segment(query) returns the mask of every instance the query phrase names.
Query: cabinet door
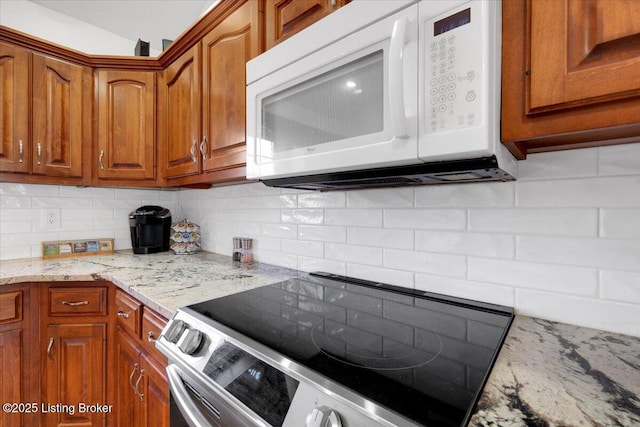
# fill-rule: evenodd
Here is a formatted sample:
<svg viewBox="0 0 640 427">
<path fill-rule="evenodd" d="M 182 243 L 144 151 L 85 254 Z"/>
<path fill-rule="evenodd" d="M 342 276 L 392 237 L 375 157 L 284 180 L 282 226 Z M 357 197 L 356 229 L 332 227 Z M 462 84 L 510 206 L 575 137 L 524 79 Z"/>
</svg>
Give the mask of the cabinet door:
<svg viewBox="0 0 640 427">
<path fill-rule="evenodd" d="M 245 122 L 245 92 L 246 84 L 245 65 L 247 61 L 260 53 L 261 40 L 258 28 L 258 1 L 248 1 L 230 15 L 203 38 L 203 137 L 202 150 L 204 171 L 218 170 L 244 166 L 246 141 Z"/>
<path fill-rule="evenodd" d="M 636 141 L 640 133 L 640 121 L 637 113 L 640 109 L 640 3 L 636 0 L 515 0 L 502 2 L 503 20 L 502 53 L 502 140 L 517 158 L 525 158 L 527 153 Z"/>
<path fill-rule="evenodd" d="M 115 345 L 115 361 L 116 365 L 115 376 L 115 399 L 114 408 L 116 412 L 116 426 L 121 427 L 134 427 L 140 425 L 140 399 L 135 390 L 136 383 L 141 378 L 141 369 L 139 361 L 139 352 L 136 342 L 129 337 L 119 326 L 116 330 Z"/>
<path fill-rule="evenodd" d="M 142 370 L 144 384 L 144 388 L 142 402 L 143 412 L 142 417 L 143 419 L 142 426 L 151 427 L 169 427 L 169 407 L 170 407 L 168 382 L 166 378 L 166 365 L 159 362 L 145 353 L 142 353 L 140 359 Z"/>
<path fill-rule="evenodd" d="M 106 391 L 105 372 L 105 354 L 106 324 L 98 324 L 51 324 L 46 329 L 46 335 L 43 339 L 43 363 L 45 374 L 43 380 L 43 403 L 55 405 L 60 403 L 60 407 L 47 412 L 46 407 L 43 413 L 44 426 L 103 426 L 105 421 L 105 414 L 93 411 L 80 411 L 79 403 L 92 404 L 105 404 Z M 75 410 L 66 412 L 63 405 L 69 405 Z"/>
<path fill-rule="evenodd" d="M 530 111 L 545 111 L 570 108 L 576 105 L 592 104 L 640 95 L 640 3 L 636 0 L 586 0 L 536 0 L 531 3 L 531 78 L 529 102 Z"/>
<path fill-rule="evenodd" d="M 107 70 L 102 69 L 97 71 L 98 109 L 98 177 L 108 179 L 148 180 L 155 177 L 155 72 L 147 71 Z"/>
<path fill-rule="evenodd" d="M 198 43 L 169 66 L 161 75 L 159 85 L 159 103 L 158 108 L 160 159 L 164 172 L 165 178 L 172 178 L 200 173 L 201 158 L 199 147 L 201 140 L 201 73 L 200 44 Z"/>
<path fill-rule="evenodd" d="M 83 82 L 91 72 L 84 67 L 41 55 L 33 54 L 33 81 L 32 104 L 33 135 L 32 142 L 32 173 L 52 176 L 81 177 L 83 170 L 82 158 L 83 146 L 83 127 L 90 126 L 91 121 L 84 119 L 91 117 L 90 111 L 86 111 L 83 90 Z"/>
<path fill-rule="evenodd" d="M 29 68 L 30 54 L 28 50 L 0 41 L 0 171 L 11 172 L 28 172 L 30 163 L 29 102 Z"/>
<path fill-rule="evenodd" d="M 288 38 L 324 17 L 343 5 L 349 2 L 348 0 L 267 0 L 265 13 L 266 17 L 266 48 L 268 49 Z"/>
<path fill-rule="evenodd" d="M 26 403 L 27 401 L 23 385 L 24 361 L 23 348 L 24 348 L 22 328 L 12 329 L 4 328 L 0 327 L 0 402 L 5 403 Z M 21 412 L 11 412 L 3 410 L 0 414 L 0 425 L 6 427 L 18 427 L 23 425 L 23 416 Z"/>
</svg>

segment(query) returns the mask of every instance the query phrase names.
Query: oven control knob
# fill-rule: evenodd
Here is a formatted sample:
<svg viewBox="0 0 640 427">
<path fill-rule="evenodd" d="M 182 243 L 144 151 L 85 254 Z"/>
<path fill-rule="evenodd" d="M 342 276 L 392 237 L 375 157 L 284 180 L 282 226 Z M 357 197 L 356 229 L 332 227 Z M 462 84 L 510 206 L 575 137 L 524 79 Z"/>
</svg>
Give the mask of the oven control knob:
<svg viewBox="0 0 640 427">
<path fill-rule="evenodd" d="M 325 406 L 321 406 L 323 407 L 315 408 L 307 415 L 306 422 L 306 427 L 342 427 L 342 423 L 339 414 L 335 411 Z"/>
<path fill-rule="evenodd" d="M 204 335 L 199 330 L 195 329 L 188 329 L 183 335 L 177 344 L 181 351 L 186 354 L 191 355 L 195 353 L 199 350 L 202 345 L 204 341 Z"/>
<path fill-rule="evenodd" d="M 164 335 L 167 340 L 172 343 L 176 344 L 184 332 L 188 327 L 188 326 L 184 321 L 180 320 L 174 320 Z"/>
</svg>

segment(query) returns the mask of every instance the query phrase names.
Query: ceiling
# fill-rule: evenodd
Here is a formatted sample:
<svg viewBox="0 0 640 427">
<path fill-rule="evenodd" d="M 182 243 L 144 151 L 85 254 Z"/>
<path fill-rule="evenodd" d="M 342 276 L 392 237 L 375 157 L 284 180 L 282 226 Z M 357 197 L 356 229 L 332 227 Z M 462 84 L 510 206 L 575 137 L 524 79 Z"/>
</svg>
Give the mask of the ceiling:
<svg viewBox="0 0 640 427">
<path fill-rule="evenodd" d="M 151 50 L 162 51 L 162 39 L 173 40 L 189 27 L 217 1 L 213 0 L 31 0 L 32 2 L 100 28 L 135 42 L 139 39 L 150 42 Z"/>
</svg>

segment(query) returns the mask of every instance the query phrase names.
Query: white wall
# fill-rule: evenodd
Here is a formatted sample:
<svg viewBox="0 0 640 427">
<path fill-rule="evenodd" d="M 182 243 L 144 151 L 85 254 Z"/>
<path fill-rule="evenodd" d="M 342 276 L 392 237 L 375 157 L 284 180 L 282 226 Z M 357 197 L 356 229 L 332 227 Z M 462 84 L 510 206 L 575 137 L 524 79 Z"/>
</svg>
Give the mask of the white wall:
<svg viewBox="0 0 640 427">
<path fill-rule="evenodd" d="M 169 208 L 177 219 L 181 213 L 178 204 L 178 191 L 172 191 L 100 188 L 83 188 L 63 186 L 7 183 L 0 183 L 0 260 L 35 257 L 41 257 L 41 241 L 110 238 L 115 238 L 115 248 L 119 250 L 131 248 L 128 220 L 128 213 L 141 206 L 151 204 Z M 59 209 L 60 217 L 60 227 L 53 229 L 44 228 L 43 214 L 48 208 Z"/>
<path fill-rule="evenodd" d="M 517 307 L 518 313 L 640 336 L 640 143 L 533 155 L 519 164 L 520 178 L 517 182 L 431 186 L 321 193 L 273 189 L 255 184 L 179 192 L 179 201 L 187 217 L 203 226 L 203 243 L 206 250 L 231 255 L 233 236 L 253 237 L 256 257 L 260 261 L 308 271 L 321 270 Z"/>
<path fill-rule="evenodd" d="M 135 42 L 55 11 L 26 0 L 1 0 L 0 5 L 0 24 L 52 42 L 76 50 L 91 54 L 134 56 Z M 150 53 L 153 57 L 158 55 L 161 51 L 153 49 Z"/>
</svg>

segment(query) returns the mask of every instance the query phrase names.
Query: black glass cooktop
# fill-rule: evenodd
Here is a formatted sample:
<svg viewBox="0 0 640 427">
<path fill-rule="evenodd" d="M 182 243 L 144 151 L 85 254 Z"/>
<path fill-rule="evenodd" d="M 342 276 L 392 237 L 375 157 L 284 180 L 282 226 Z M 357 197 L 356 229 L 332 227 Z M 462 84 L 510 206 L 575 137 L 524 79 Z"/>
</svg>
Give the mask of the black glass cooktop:
<svg viewBox="0 0 640 427">
<path fill-rule="evenodd" d="M 194 310 L 231 328 L 373 401 L 419 424 L 427 426 L 465 426 L 514 316 L 511 308 L 322 273 L 314 273 L 271 285 L 190 306 Z"/>
</svg>

